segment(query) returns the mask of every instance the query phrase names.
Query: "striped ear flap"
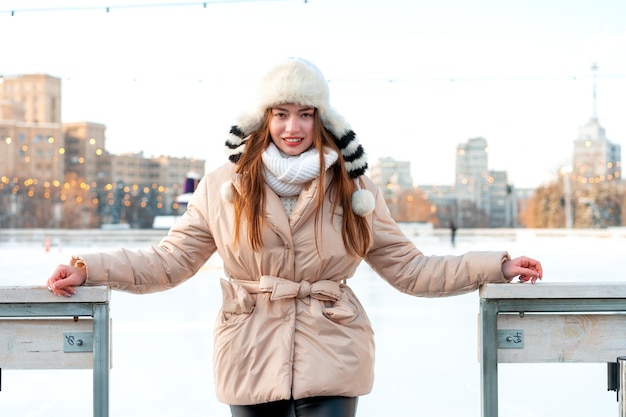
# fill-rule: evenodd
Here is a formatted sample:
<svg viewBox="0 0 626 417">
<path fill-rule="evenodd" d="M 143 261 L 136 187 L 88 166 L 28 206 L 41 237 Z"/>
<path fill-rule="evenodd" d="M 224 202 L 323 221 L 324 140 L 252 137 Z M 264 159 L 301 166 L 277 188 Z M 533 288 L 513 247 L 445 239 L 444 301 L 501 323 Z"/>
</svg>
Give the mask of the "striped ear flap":
<svg viewBox="0 0 626 417">
<path fill-rule="evenodd" d="M 357 178 L 365 173 L 368 166 L 367 159 L 363 148 L 358 141 L 355 134 L 352 130 L 350 130 L 342 136 L 336 142 L 340 150 L 345 163 L 348 174 L 353 178 Z"/>
<path fill-rule="evenodd" d="M 226 148 L 226 153 L 228 158 L 231 162 L 236 164 L 239 160 L 242 154 L 245 149 L 246 136 L 244 132 L 237 126 L 232 126 L 229 135 L 226 140 L 225 144 Z"/>
</svg>

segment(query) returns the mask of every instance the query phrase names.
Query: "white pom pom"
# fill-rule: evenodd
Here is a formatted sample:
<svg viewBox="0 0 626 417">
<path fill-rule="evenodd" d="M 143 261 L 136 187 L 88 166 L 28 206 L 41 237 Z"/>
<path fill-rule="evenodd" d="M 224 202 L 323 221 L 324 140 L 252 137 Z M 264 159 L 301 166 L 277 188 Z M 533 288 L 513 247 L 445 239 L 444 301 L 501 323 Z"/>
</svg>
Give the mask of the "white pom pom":
<svg viewBox="0 0 626 417">
<path fill-rule="evenodd" d="M 361 189 L 354 192 L 352 196 L 352 209 L 355 214 L 362 217 L 368 215 L 372 213 L 375 207 L 375 200 L 373 194 L 368 190 Z"/>
<path fill-rule="evenodd" d="M 220 192 L 222 200 L 229 203 L 232 203 L 233 199 L 233 188 L 232 181 L 228 180 L 221 185 Z"/>
</svg>

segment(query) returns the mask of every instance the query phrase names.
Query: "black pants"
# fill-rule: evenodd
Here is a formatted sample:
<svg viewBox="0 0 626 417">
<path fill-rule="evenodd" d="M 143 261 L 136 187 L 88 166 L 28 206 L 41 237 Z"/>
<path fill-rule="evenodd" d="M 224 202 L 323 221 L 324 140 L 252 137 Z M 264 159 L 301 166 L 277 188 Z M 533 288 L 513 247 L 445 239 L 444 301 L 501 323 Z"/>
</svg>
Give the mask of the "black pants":
<svg viewBox="0 0 626 417">
<path fill-rule="evenodd" d="M 244 406 L 230 406 L 232 417 L 355 417 L 356 413 L 358 398 L 354 397 L 342 397 L 335 396 L 331 397 L 315 397 L 296 400 L 289 400 L 279 401 L 256 405 Z"/>
</svg>

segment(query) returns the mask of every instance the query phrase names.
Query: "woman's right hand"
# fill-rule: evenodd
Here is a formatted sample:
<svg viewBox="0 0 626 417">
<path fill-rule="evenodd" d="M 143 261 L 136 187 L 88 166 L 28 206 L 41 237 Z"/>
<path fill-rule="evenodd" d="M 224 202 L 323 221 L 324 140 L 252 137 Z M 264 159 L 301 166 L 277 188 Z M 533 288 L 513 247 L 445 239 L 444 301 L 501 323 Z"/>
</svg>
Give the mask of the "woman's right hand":
<svg viewBox="0 0 626 417">
<path fill-rule="evenodd" d="M 58 296 L 65 296 L 69 297 L 77 293 L 74 287 L 83 285 L 86 280 L 86 269 L 83 267 L 76 267 L 68 265 L 59 265 L 47 281 L 47 285 L 48 289 Z"/>
</svg>

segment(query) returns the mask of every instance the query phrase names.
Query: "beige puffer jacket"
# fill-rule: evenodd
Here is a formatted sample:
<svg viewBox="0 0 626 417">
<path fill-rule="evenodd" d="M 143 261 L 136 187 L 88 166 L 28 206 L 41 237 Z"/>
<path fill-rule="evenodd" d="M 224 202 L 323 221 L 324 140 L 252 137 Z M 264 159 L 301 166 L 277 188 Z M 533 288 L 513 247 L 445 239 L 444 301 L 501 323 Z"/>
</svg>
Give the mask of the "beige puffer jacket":
<svg viewBox="0 0 626 417">
<path fill-rule="evenodd" d="M 267 187 L 266 217 L 267 226 L 263 234 L 264 249 L 253 253 L 244 237 L 237 248 L 233 246 L 233 205 L 221 198 L 220 187 L 228 180 L 238 183 L 232 164 L 227 164 L 204 177 L 194 194 L 185 214 L 158 246 L 145 251 L 120 250 L 112 253 L 86 254 L 74 258 L 85 261 L 88 273 L 88 285 L 107 285 L 120 290 L 143 293 L 165 290 L 181 283 L 195 274 L 216 250 L 223 260 L 226 277 L 222 280 L 223 304 L 214 328 L 214 375 L 218 400 L 228 404 L 245 405 L 286 399 L 328 395 L 359 396 L 370 392 L 373 382 L 374 349 L 373 332 L 368 318 L 359 301 L 346 283 L 353 275 L 361 259 L 348 255 L 341 237 L 341 209 L 332 217 L 329 199 L 324 202 L 322 230 L 316 231 L 314 224 L 317 181 L 305 187 L 289 219 L 279 198 Z M 365 260 L 379 274 L 394 287 L 405 293 L 420 296 L 446 296 L 472 291 L 485 282 L 507 282 L 501 272 L 501 263 L 508 258 L 507 252 L 471 252 L 461 256 L 424 256 L 400 230 L 392 218 L 377 187 L 368 178 L 363 178 L 366 187 L 376 196 L 376 209 L 368 218 L 372 232 L 371 246 Z"/>
</svg>

